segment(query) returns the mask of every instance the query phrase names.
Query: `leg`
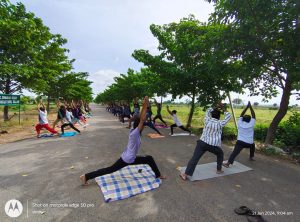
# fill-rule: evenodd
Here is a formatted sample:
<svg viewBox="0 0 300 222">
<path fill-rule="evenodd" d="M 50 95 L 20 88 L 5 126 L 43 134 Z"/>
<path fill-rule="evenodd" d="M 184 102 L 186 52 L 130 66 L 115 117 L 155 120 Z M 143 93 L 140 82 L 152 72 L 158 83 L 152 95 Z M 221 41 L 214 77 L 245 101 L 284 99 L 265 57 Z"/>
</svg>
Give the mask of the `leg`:
<svg viewBox="0 0 300 222">
<path fill-rule="evenodd" d="M 52 128 L 55 129 L 55 127 L 59 121 L 59 119 L 56 119 L 53 123 Z"/>
<path fill-rule="evenodd" d="M 68 123 L 68 124 L 71 128 L 79 133 L 80 133 L 80 130 L 75 127 L 72 123 Z"/>
<path fill-rule="evenodd" d="M 255 147 L 255 143 L 253 143 L 252 145 L 251 143 L 250 150 L 250 160 L 254 160 L 253 157 L 254 159 Z"/>
<path fill-rule="evenodd" d="M 178 126 L 175 124 L 173 124 L 170 126 L 171 130 L 171 135 L 173 135 L 173 128 Z"/>
<path fill-rule="evenodd" d="M 153 122 L 155 125 L 155 122 L 158 117 L 158 115 L 157 115 L 153 118 Z"/>
<path fill-rule="evenodd" d="M 203 154 L 206 152 L 206 148 L 207 144 L 204 142 L 200 140 L 198 140 L 192 157 L 188 163 L 187 167 L 185 171 L 185 174 L 191 176 L 193 175 L 195 168 Z"/>
<path fill-rule="evenodd" d="M 221 172 L 222 168 L 222 166 L 224 155 L 223 151 L 220 147 L 214 146 L 209 146 L 209 147 L 208 151 L 215 154 L 217 157 L 217 171 L 220 172 Z"/>
<path fill-rule="evenodd" d="M 57 134 L 59 133 L 48 125 L 50 124 L 46 124 L 42 125 L 44 128 L 53 134 Z"/>
<path fill-rule="evenodd" d="M 35 128 L 37 132 L 37 137 L 41 136 L 40 135 L 40 133 L 42 126 L 41 124 L 37 124 L 35 127 Z"/>
<path fill-rule="evenodd" d="M 191 131 L 184 127 L 185 126 L 180 126 L 179 128 L 190 133 L 191 135 Z"/>
<path fill-rule="evenodd" d="M 242 142 L 238 140 L 236 143 L 236 144 L 233 151 L 230 156 L 228 160 L 228 164 L 229 163 L 228 165 L 229 167 L 229 164 L 233 164 L 234 161 L 236 157 L 241 151 L 243 148 Z"/>
<path fill-rule="evenodd" d="M 155 131 L 159 134 L 161 135 L 160 131 L 154 126 L 152 122 L 148 122 L 144 125 L 146 125 Z"/>
<path fill-rule="evenodd" d="M 145 164 L 149 165 L 155 174 L 157 178 L 162 176 L 161 175 L 161 174 L 152 156 L 148 155 L 149 156 L 137 156 L 134 162 L 135 163 L 133 163 L 129 165 Z"/>
<path fill-rule="evenodd" d="M 66 123 L 61 126 L 61 131 L 63 135 L 64 133 L 64 128 L 70 124 Z"/>
<path fill-rule="evenodd" d="M 161 122 L 165 124 L 166 127 L 167 125 L 167 123 L 163 120 L 161 115 L 158 117 Z"/>
<path fill-rule="evenodd" d="M 85 174 L 85 180 L 87 181 L 91 179 L 96 178 L 96 177 L 108 174 L 115 172 L 128 165 L 129 164 L 125 163 L 120 157 L 112 166 L 105 168 L 99 169 L 95 171 Z"/>
</svg>

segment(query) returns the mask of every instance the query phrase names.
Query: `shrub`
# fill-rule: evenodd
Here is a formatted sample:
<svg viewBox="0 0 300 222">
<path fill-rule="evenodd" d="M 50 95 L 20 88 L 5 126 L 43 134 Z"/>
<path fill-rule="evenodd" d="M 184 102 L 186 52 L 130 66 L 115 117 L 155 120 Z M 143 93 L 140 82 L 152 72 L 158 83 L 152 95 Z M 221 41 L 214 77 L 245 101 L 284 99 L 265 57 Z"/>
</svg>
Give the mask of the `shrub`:
<svg viewBox="0 0 300 222">
<path fill-rule="evenodd" d="M 257 124 L 256 126 L 255 124 L 254 133 L 254 139 L 260 141 L 264 141 L 266 137 L 269 126 L 270 125 L 264 124 Z"/>
<path fill-rule="evenodd" d="M 235 128 L 236 127 L 229 127 L 227 126 L 223 128 L 222 139 L 229 140 L 236 140 L 237 138 L 237 132 Z"/>
</svg>

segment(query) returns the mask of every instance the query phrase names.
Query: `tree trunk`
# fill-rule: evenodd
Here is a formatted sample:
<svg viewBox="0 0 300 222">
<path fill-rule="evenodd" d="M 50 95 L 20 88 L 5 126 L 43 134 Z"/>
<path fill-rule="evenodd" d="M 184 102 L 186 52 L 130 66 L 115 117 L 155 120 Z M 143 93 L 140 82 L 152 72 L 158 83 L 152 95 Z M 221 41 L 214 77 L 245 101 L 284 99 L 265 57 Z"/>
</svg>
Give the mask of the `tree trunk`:
<svg viewBox="0 0 300 222">
<path fill-rule="evenodd" d="M 50 96 L 48 94 L 47 101 L 47 112 L 50 113 Z"/>
<path fill-rule="evenodd" d="M 187 127 L 191 127 L 191 124 L 192 120 L 195 107 L 195 94 L 194 92 L 192 96 L 191 107 L 188 119 L 187 126 Z"/>
<path fill-rule="evenodd" d="M 273 144 L 274 140 L 275 140 L 275 136 L 277 128 L 280 122 L 284 117 L 286 114 L 288 109 L 289 101 L 292 89 L 292 84 L 287 76 L 285 87 L 284 87 L 278 112 L 276 114 L 271 123 L 269 128 L 268 129 L 267 135 L 265 141 L 266 144 Z"/>
<path fill-rule="evenodd" d="M 8 78 L 7 77 L 5 84 L 5 92 L 3 93 L 7 94 L 10 94 L 10 90 L 11 80 Z M 4 121 L 8 121 L 9 119 L 9 108 L 8 106 L 4 106 L 4 111 L 3 113 Z"/>
</svg>

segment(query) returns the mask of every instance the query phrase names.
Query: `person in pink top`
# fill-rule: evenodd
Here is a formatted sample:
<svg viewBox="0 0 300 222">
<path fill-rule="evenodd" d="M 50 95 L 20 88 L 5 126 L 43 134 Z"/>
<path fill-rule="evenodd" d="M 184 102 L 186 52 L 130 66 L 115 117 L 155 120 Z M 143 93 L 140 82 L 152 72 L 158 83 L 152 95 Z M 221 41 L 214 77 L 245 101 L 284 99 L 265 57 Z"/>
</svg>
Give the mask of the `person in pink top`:
<svg viewBox="0 0 300 222">
<path fill-rule="evenodd" d="M 82 181 L 83 185 L 87 185 L 87 181 L 97 177 L 115 172 L 129 165 L 147 164 L 151 167 L 155 174 L 157 178 L 166 179 L 161 174 L 152 156 L 148 155 L 149 156 L 136 156 L 139 150 L 141 145 L 141 133 L 144 128 L 144 123 L 146 119 L 146 114 L 147 108 L 149 101 L 148 97 L 146 96 L 143 101 L 142 111 L 140 117 L 135 119 L 133 129 L 131 129 L 129 135 L 128 144 L 121 156 L 114 164 L 106 168 L 99 169 L 86 174 L 80 176 L 80 180 Z"/>
<path fill-rule="evenodd" d="M 41 99 L 40 104 L 39 102 L 38 104 L 36 100 L 37 108 L 37 109 L 39 113 L 39 123 L 35 126 L 37 133 L 37 137 L 40 138 L 40 133 L 41 129 L 45 128 L 47 130 L 53 134 L 58 134 L 58 132 L 53 129 L 49 126 L 49 123 L 47 117 L 47 112 L 43 103 Z"/>
</svg>

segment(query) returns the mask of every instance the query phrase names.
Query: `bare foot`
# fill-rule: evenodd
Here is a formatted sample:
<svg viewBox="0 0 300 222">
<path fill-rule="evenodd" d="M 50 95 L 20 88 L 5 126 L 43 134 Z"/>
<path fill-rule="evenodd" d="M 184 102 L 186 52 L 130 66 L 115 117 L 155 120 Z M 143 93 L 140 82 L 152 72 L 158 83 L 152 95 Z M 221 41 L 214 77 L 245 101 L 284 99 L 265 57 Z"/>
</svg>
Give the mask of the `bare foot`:
<svg viewBox="0 0 300 222">
<path fill-rule="evenodd" d="M 87 181 L 86 180 L 85 175 L 81 175 L 80 178 L 81 182 L 82 180 L 82 185 L 88 185 Z"/>
<path fill-rule="evenodd" d="M 228 163 L 223 163 L 222 165 L 227 168 L 229 168 L 230 164 L 231 163 L 226 162 Z"/>
<path fill-rule="evenodd" d="M 157 177 L 160 179 L 166 179 L 166 176 L 160 175 L 162 176 Z"/>
<path fill-rule="evenodd" d="M 182 180 L 186 181 L 187 177 L 188 176 L 184 173 L 182 173 L 178 176 L 180 176 Z"/>
<path fill-rule="evenodd" d="M 222 170 L 217 170 L 216 173 L 219 174 L 221 174 L 225 172 Z"/>
</svg>

